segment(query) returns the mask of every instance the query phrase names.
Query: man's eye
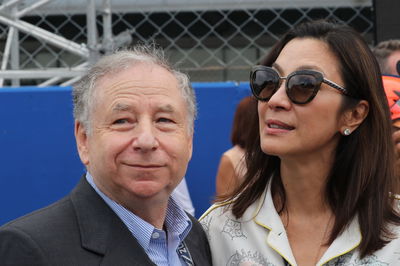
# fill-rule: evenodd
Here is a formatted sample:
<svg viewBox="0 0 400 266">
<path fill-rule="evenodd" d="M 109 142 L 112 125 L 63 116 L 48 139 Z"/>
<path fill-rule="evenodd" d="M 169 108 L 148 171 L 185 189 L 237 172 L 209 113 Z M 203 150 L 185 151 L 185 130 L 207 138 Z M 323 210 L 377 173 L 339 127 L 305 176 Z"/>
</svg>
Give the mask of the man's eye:
<svg viewBox="0 0 400 266">
<path fill-rule="evenodd" d="M 164 118 L 159 118 L 158 117 L 157 122 L 166 123 L 171 123 L 174 121 L 168 118 L 166 118 L 162 117 Z"/>
<path fill-rule="evenodd" d="M 128 122 L 128 119 L 118 119 L 114 121 L 113 124 L 123 124 Z"/>
</svg>

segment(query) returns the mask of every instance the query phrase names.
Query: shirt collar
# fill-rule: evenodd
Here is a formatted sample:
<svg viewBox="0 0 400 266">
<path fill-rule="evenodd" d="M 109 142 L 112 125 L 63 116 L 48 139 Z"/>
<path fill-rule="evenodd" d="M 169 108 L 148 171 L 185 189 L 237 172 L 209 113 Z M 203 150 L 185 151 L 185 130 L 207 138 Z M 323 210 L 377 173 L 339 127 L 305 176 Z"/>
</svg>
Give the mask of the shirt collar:
<svg viewBox="0 0 400 266">
<path fill-rule="evenodd" d="M 127 227 L 132 234 L 137 240 L 142 247 L 146 250 L 148 249 L 152 235 L 156 228 L 113 200 L 103 193 L 95 184 L 92 176 L 87 171 L 86 180 L 106 203 L 117 215 Z M 182 242 L 189 232 L 192 226 L 191 220 L 185 212 L 171 196 L 170 196 L 167 208 L 165 222 L 165 227 L 168 233 L 168 234 L 177 235 Z"/>
<path fill-rule="evenodd" d="M 289 262 L 293 263 L 295 262 L 286 233 L 285 229 L 279 215 L 276 210 L 272 198 L 271 186 L 272 180 L 271 178 L 265 191 L 256 204 L 253 204 L 251 210 L 249 207 L 249 212 L 246 211 L 248 218 L 253 219 L 255 223 L 269 230 L 269 233 L 267 239 L 268 244 Z M 329 247 L 319 262 L 325 263 L 352 250 L 356 249 L 359 245 L 362 238 L 357 215 L 356 215 L 349 224 L 337 238 L 333 242 Z"/>
</svg>

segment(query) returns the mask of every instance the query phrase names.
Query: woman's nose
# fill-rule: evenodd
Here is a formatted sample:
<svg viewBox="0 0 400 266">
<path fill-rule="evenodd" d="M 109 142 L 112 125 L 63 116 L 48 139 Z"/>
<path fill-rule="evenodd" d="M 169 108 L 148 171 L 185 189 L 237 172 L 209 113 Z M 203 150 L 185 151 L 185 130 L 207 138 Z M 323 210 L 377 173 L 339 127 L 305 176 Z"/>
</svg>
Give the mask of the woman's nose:
<svg viewBox="0 0 400 266">
<path fill-rule="evenodd" d="M 269 108 L 274 109 L 289 109 L 291 105 L 291 102 L 287 95 L 285 87 L 286 80 L 283 80 L 280 85 L 280 86 L 277 90 L 271 97 L 268 102 L 268 104 Z"/>
</svg>

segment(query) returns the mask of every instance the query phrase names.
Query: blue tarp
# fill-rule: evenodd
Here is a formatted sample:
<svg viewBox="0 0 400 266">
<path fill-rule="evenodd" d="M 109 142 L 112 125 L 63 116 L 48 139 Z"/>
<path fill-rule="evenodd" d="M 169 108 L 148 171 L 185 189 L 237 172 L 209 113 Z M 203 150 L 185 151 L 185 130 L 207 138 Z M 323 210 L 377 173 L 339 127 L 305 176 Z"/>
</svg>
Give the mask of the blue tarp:
<svg viewBox="0 0 400 266">
<path fill-rule="evenodd" d="M 50 87 L 46 88 L 28 87 L 0 89 L 0 225 L 13 219 L 50 204 L 68 194 L 86 170 L 79 159 L 76 149 L 73 128 L 71 87 Z M 232 82 L 222 83 L 193 83 L 196 92 L 198 104 L 198 117 L 195 123 L 194 146 L 193 155 L 186 176 L 189 189 L 196 212 L 198 218 L 210 205 L 215 192 L 215 176 L 221 154 L 230 147 L 230 133 L 233 116 L 236 106 L 240 99 L 250 94 L 248 83 L 239 84 Z"/>
</svg>

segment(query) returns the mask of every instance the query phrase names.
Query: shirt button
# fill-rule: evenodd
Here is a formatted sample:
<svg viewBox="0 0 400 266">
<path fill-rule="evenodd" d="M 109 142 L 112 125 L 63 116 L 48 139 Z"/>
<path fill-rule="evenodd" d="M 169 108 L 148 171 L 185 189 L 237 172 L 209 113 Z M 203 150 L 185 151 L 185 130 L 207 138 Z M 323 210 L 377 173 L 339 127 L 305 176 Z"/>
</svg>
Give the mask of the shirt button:
<svg viewBox="0 0 400 266">
<path fill-rule="evenodd" d="M 155 232 L 152 234 L 152 238 L 154 239 L 158 239 L 160 236 L 161 235 L 157 232 Z"/>
</svg>

